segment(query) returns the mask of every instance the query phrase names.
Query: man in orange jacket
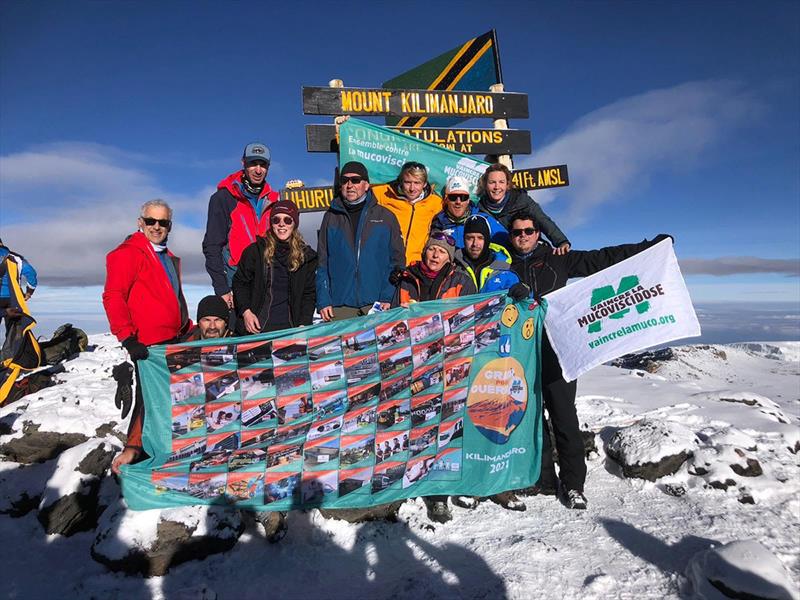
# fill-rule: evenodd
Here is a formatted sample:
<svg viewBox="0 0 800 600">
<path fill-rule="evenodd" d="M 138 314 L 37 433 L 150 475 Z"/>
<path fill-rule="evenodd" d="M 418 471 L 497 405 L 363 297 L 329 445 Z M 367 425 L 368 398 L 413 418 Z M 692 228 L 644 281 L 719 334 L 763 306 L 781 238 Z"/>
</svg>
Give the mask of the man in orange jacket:
<svg viewBox="0 0 800 600">
<path fill-rule="evenodd" d="M 393 182 L 372 187 L 372 191 L 376 197 L 378 204 L 385 207 L 394 214 L 399 224 L 406 250 L 406 265 L 422 259 L 422 251 L 427 241 L 434 217 L 443 210 L 443 202 L 441 197 L 433 192 L 428 180 L 427 168 L 419 162 L 409 162 L 404 164 L 397 179 Z"/>
</svg>

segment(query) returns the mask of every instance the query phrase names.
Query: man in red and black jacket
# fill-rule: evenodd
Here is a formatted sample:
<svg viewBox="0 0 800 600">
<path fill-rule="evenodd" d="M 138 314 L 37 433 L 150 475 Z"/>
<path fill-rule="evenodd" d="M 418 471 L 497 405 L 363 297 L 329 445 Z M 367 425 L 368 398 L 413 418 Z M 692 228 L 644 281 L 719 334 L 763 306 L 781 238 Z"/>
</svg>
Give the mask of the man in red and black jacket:
<svg viewBox="0 0 800 600">
<path fill-rule="evenodd" d="M 233 297 L 231 289 L 231 282 L 243 250 L 256 240 L 256 236 L 264 236 L 268 227 L 271 204 L 278 200 L 279 194 L 270 187 L 266 180 L 271 158 L 270 151 L 266 145 L 257 142 L 246 145 L 242 159 L 243 168 L 220 181 L 215 192 L 210 198 L 205 236 L 202 245 L 206 269 L 211 278 L 214 292 L 225 300 L 229 307 L 233 309 Z"/>
<path fill-rule="evenodd" d="M 103 300 L 104 307 L 112 332 L 128 352 L 133 362 L 146 359 L 149 355 L 148 346 L 176 340 L 187 333 L 192 327 L 182 289 L 180 275 L 180 259 L 167 250 L 167 238 L 172 226 L 172 210 L 164 200 L 153 200 L 143 204 L 138 222 L 139 229 L 107 255 L 106 264 L 107 269 Z M 135 423 L 141 423 L 142 400 L 138 377 L 138 368 L 135 368 L 137 386 L 129 437 L 136 437 Z"/>
</svg>

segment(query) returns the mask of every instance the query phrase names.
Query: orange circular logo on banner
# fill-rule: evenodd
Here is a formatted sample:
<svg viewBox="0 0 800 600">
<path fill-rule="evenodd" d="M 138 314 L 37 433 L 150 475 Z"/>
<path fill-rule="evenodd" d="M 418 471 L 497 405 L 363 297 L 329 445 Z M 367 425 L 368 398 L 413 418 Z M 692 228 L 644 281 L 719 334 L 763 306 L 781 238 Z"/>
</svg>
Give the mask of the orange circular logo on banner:
<svg viewBox="0 0 800 600">
<path fill-rule="evenodd" d="M 513 432 L 521 422 L 526 410 L 528 398 L 528 387 L 522 365 L 511 356 L 491 360 L 482 367 L 474 379 L 470 389 L 467 404 L 467 412 L 472 423 L 487 439 L 497 444 L 505 444 Z"/>
</svg>

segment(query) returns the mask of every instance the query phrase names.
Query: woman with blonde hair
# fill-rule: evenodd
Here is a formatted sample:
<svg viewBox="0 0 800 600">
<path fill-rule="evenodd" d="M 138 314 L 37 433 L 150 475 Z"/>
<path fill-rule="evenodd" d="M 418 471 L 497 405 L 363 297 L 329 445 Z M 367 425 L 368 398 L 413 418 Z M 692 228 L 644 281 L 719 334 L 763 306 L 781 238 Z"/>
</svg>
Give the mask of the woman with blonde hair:
<svg viewBox="0 0 800 600">
<path fill-rule="evenodd" d="M 542 209 L 525 191 L 516 189 L 512 177 L 511 171 L 503 164 L 497 163 L 489 166 L 479 180 L 478 187 L 479 200 L 478 205 L 480 210 L 492 216 L 498 221 L 509 231 L 512 217 L 519 212 L 526 211 L 532 213 L 541 231 L 553 245 L 553 253 L 560 255 L 569 251 L 571 244 L 565 235 Z"/>
<path fill-rule="evenodd" d="M 295 204 L 287 200 L 280 200 L 270 207 L 270 225 L 264 237 L 259 237 L 243 251 L 232 284 L 235 305 L 238 316 L 237 327 L 239 334 L 255 334 L 311 324 L 316 302 L 315 274 L 317 265 L 317 253 L 304 243 L 298 230 L 299 212 Z"/>
</svg>

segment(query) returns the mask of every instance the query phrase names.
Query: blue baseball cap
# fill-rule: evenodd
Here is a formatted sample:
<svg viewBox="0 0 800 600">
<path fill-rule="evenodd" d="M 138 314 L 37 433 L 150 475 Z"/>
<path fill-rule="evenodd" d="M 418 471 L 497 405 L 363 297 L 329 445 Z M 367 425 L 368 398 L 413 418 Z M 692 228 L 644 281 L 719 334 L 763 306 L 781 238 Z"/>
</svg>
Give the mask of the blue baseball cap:
<svg viewBox="0 0 800 600">
<path fill-rule="evenodd" d="M 245 164 L 258 160 L 261 160 L 270 165 L 271 156 L 269 148 L 265 144 L 258 142 L 254 142 L 247 145 L 244 150 L 242 158 Z"/>
</svg>

